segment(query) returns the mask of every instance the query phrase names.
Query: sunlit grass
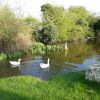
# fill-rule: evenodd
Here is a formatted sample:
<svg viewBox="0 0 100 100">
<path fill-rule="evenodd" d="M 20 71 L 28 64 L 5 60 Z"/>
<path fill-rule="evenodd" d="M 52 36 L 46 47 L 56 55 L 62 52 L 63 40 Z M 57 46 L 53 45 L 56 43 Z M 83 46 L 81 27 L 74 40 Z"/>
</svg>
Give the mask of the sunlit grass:
<svg viewBox="0 0 100 100">
<path fill-rule="evenodd" d="M 44 81 L 40 79 L 30 76 L 19 76 L 15 77 L 7 78 L 0 79 L 0 100 L 99 100 L 100 96 L 100 84 L 98 83 L 92 82 L 85 80 L 84 73 L 85 72 L 74 72 L 76 73 L 71 73 L 60 76 L 58 76 L 54 77 L 47 81 Z"/>
</svg>

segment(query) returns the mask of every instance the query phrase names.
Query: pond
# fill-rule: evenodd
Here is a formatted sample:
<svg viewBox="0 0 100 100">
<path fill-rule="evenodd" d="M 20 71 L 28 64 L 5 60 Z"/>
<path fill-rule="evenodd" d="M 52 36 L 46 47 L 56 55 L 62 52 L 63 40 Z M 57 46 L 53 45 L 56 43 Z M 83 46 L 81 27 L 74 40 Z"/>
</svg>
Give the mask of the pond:
<svg viewBox="0 0 100 100">
<path fill-rule="evenodd" d="M 22 57 L 21 65 L 17 67 L 11 67 L 11 64 L 10 66 L 9 61 L 1 62 L 0 63 L 0 78 L 13 76 L 22 75 L 30 75 L 38 77 L 44 80 L 46 80 L 50 78 L 52 76 L 58 75 L 69 72 L 85 70 L 89 65 L 94 64 L 100 63 L 100 47 L 97 45 L 90 44 L 84 43 L 79 43 L 77 44 L 72 43 L 68 44 L 68 51 L 64 52 L 48 53 L 41 56 L 30 55 L 26 55 Z M 50 58 L 50 67 L 45 69 L 41 69 L 40 67 L 40 63 L 47 63 L 47 59 Z"/>
</svg>

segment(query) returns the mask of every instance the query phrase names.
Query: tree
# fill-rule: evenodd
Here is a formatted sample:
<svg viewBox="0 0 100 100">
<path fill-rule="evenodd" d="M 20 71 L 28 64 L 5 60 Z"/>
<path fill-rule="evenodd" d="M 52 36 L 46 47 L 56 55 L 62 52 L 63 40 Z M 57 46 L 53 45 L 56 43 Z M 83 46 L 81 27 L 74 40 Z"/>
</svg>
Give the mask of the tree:
<svg viewBox="0 0 100 100">
<path fill-rule="evenodd" d="M 77 17 L 80 18 L 87 18 L 89 16 L 89 12 L 84 8 L 86 7 L 80 6 L 72 6 L 68 8 L 68 12 L 69 12 L 77 14 Z"/>
<path fill-rule="evenodd" d="M 57 41 L 67 41 L 67 30 L 68 22 L 67 24 L 68 20 L 66 14 L 66 13 L 63 7 L 54 6 L 50 4 L 45 4 L 41 6 L 41 10 L 43 15 L 42 18 L 43 16 L 43 22 L 53 23 L 56 28 L 57 28 L 58 32 L 58 36 Z"/>
<path fill-rule="evenodd" d="M 30 33 L 31 29 L 23 22 L 23 20 L 17 17 L 16 16 L 12 10 L 12 9 L 7 6 L 1 6 L 0 9 L 0 52 L 12 52 L 20 49 L 24 49 L 23 50 L 27 48 L 31 45 L 31 37 Z M 30 40 L 28 41 L 26 41 L 26 40 L 27 37 L 27 40 Z"/>
<path fill-rule="evenodd" d="M 77 39 L 81 39 L 81 40 L 90 35 L 91 37 L 92 32 L 90 26 L 89 25 L 89 21 L 87 19 L 89 18 L 90 14 L 84 7 L 80 6 L 71 6 L 70 8 L 69 6 L 68 12 L 70 15 L 71 20 L 72 18 L 72 24 L 73 22 L 71 29 L 70 27 L 71 31 L 73 27 L 75 31 L 75 28 L 77 32 L 77 36 L 76 36 L 73 37 L 74 40 L 74 38 L 75 37 L 79 36 L 78 37 Z M 78 28 L 78 32 L 77 30 Z"/>
<path fill-rule="evenodd" d="M 45 4 L 41 6 L 41 10 L 43 15 L 43 22 L 53 23 L 55 27 L 56 25 L 58 32 L 58 36 L 57 40 L 61 42 L 64 41 L 73 40 L 71 41 L 75 40 L 76 41 L 80 39 L 81 40 L 87 36 L 92 34 L 91 30 L 89 26 L 89 23 L 87 19 L 90 14 L 89 13 L 84 7 L 78 6 L 72 6 L 67 10 L 62 7 L 57 6 L 49 4 Z"/>
<path fill-rule="evenodd" d="M 50 24 L 44 24 L 42 28 L 40 28 L 36 34 L 36 40 L 42 43 L 47 47 L 48 44 L 53 43 L 56 41 L 57 35 L 57 31 L 54 25 Z"/>
<path fill-rule="evenodd" d="M 33 28 L 34 28 L 39 21 L 31 16 L 29 16 L 24 19 L 24 20 L 26 24 Z"/>
<path fill-rule="evenodd" d="M 98 19 L 93 25 L 93 29 L 95 33 L 94 36 L 99 43 L 100 43 L 100 19 Z"/>
</svg>

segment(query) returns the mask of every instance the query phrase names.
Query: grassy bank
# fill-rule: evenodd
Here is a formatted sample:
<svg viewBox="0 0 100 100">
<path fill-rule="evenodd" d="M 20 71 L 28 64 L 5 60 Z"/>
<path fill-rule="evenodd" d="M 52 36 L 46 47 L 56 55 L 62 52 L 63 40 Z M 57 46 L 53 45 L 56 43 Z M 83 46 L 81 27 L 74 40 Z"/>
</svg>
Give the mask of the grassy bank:
<svg viewBox="0 0 100 100">
<path fill-rule="evenodd" d="M 0 79 L 0 100 L 99 100 L 100 96 L 100 84 L 98 83 L 88 81 L 84 79 L 84 73 L 82 72 L 74 72 L 76 73 L 71 73 L 60 76 L 53 77 L 53 78 L 47 81 L 44 81 L 37 78 L 35 78 L 31 76 L 19 76 L 15 77 L 7 78 Z"/>
</svg>

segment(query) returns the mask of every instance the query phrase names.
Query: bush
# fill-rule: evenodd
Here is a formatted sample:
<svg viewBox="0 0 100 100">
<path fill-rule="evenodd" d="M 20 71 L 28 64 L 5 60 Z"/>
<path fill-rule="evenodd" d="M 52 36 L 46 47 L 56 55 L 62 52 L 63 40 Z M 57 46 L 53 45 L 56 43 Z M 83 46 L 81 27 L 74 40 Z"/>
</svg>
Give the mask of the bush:
<svg viewBox="0 0 100 100">
<path fill-rule="evenodd" d="M 47 47 L 47 51 L 50 52 L 63 51 L 65 49 L 61 46 L 57 45 L 48 45 Z"/>
<path fill-rule="evenodd" d="M 9 52 L 13 52 L 19 50 L 23 50 L 25 51 L 31 47 L 32 42 L 31 39 L 32 41 L 31 31 L 32 31 L 30 27 L 27 25 L 26 24 L 23 20 L 23 19 L 20 18 L 15 15 L 12 9 L 7 6 L 0 6 L 0 45 L 1 49 L 0 47 L 0 52 L 8 53 Z"/>
<path fill-rule="evenodd" d="M 30 48 L 29 53 L 34 54 L 43 54 L 45 52 L 45 48 L 44 44 L 38 42 L 34 42 L 36 43 L 33 43 L 33 45 L 31 49 Z"/>
<path fill-rule="evenodd" d="M 0 61 L 5 60 L 7 58 L 6 54 L 2 53 L 0 55 Z"/>
<path fill-rule="evenodd" d="M 56 27 L 52 24 L 48 23 L 50 24 L 46 23 L 41 27 L 43 28 L 38 29 L 38 30 L 35 35 L 37 35 L 35 37 L 36 41 L 43 43 L 45 45 L 49 45 L 47 44 L 54 43 L 56 41 L 57 35 L 58 33 Z"/>
<path fill-rule="evenodd" d="M 21 57 L 22 56 L 24 52 L 21 50 L 18 51 L 9 53 L 8 52 L 7 57 L 8 59 L 17 58 Z"/>
<path fill-rule="evenodd" d="M 44 44 L 39 42 L 35 42 L 34 44 L 33 42 L 33 46 L 29 51 L 29 53 L 34 54 L 44 54 L 46 52 L 46 48 Z M 61 46 L 57 45 L 47 45 L 47 52 L 52 52 L 63 51 L 65 49 Z"/>
</svg>

